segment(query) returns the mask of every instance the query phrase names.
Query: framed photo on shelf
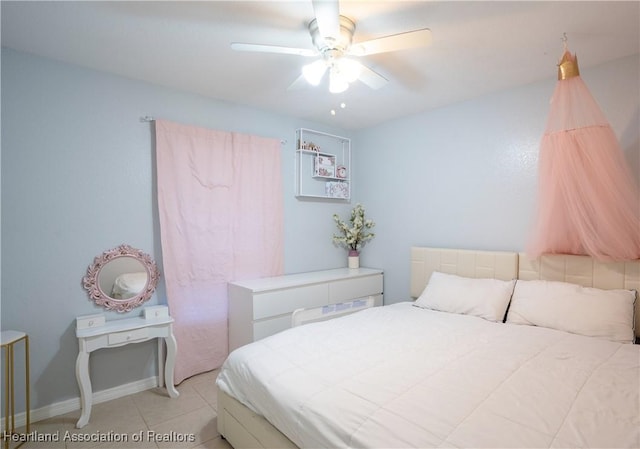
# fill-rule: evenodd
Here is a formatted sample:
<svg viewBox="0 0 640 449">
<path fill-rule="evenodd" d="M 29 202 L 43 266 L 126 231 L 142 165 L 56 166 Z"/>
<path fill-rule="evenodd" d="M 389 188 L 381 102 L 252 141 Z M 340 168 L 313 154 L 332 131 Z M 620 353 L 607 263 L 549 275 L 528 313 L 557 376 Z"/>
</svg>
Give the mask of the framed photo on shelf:
<svg viewBox="0 0 640 449">
<path fill-rule="evenodd" d="M 349 199 L 350 195 L 348 182 L 334 181 L 327 181 L 325 187 L 325 192 L 327 197 L 334 198 L 345 199 Z"/>
<path fill-rule="evenodd" d="M 320 154 L 314 157 L 314 176 L 323 177 L 330 177 L 332 178 L 336 176 L 336 156 L 327 154 Z"/>
</svg>

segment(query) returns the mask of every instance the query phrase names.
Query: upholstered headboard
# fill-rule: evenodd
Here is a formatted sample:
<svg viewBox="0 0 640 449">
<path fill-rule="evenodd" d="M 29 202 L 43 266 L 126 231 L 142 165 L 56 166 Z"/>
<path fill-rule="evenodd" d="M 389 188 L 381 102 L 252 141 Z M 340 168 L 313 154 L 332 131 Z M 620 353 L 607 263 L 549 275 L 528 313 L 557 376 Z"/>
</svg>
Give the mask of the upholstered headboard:
<svg viewBox="0 0 640 449">
<path fill-rule="evenodd" d="M 536 259 L 531 259 L 523 253 L 499 251 L 463 250 L 425 247 L 411 247 L 411 296 L 416 299 L 423 291 L 433 271 L 438 271 L 473 278 L 493 278 L 505 280 L 516 279 L 530 280 L 537 279 L 568 282 L 603 289 L 633 289 L 640 293 L 640 261 L 606 263 L 597 261 L 587 256 L 565 255 L 544 255 Z M 640 337 L 640 296 L 635 303 L 635 326 L 636 336 Z"/>
<path fill-rule="evenodd" d="M 615 262 L 607 263 L 597 261 L 588 256 L 566 255 L 544 255 L 536 259 L 529 258 L 523 253 L 519 253 L 519 259 L 518 278 L 525 280 L 539 279 L 574 283 L 587 287 L 593 287 L 603 289 L 622 289 L 635 290 L 640 293 L 640 260 L 625 262 Z M 635 308 L 635 328 L 636 336 L 640 337 L 640 298 L 637 297 Z"/>
<path fill-rule="evenodd" d="M 518 272 L 518 252 L 462 250 L 424 247 L 411 247 L 411 296 L 417 298 L 423 291 L 433 271 L 437 271 L 472 278 L 492 278 L 504 280 L 516 279 Z"/>
</svg>

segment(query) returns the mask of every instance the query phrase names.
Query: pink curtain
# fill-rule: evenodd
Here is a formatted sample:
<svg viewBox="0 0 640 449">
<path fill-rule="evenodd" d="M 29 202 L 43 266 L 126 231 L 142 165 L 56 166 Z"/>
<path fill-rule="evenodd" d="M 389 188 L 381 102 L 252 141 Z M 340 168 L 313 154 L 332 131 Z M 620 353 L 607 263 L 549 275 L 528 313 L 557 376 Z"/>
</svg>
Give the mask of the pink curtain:
<svg viewBox="0 0 640 449">
<path fill-rule="evenodd" d="M 174 381 L 179 383 L 187 377 L 219 367 L 228 354 L 227 305 L 227 281 L 282 274 L 283 269 L 283 216 L 280 144 L 279 140 L 200 128 L 156 120 L 157 183 L 164 279 L 178 347 Z"/>
<path fill-rule="evenodd" d="M 584 254 L 601 260 L 612 261 L 640 259 L 640 194 L 628 167 L 615 135 L 605 117 L 580 76 L 575 56 L 566 51 L 559 67 L 563 70 L 553 94 L 546 130 L 541 142 L 539 160 L 538 209 L 532 240 L 527 251 L 533 256 L 549 253 Z"/>
</svg>

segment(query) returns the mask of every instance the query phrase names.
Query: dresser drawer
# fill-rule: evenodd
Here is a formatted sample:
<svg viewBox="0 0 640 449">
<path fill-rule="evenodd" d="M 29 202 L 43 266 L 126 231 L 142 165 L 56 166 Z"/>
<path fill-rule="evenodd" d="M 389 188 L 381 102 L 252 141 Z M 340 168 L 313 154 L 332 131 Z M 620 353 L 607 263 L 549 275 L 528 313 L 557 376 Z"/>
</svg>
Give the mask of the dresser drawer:
<svg viewBox="0 0 640 449">
<path fill-rule="evenodd" d="M 329 303 L 334 304 L 349 301 L 353 299 L 369 296 L 374 296 L 383 292 L 383 275 L 378 275 L 334 281 L 329 284 Z"/>
<path fill-rule="evenodd" d="M 253 324 L 253 340 L 258 340 L 290 328 L 292 319 L 291 314 L 287 314 L 274 318 L 258 321 Z"/>
<path fill-rule="evenodd" d="M 282 314 L 289 313 L 299 308 L 307 308 L 320 306 L 328 303 L 328 288 L 327 284 L 317 284 L 271 291 L 257 294 L 254 296 L 253 309 L 253 319 L 257 320 Z"/>
<path fill-rule="evenodd" d="M 108 345 L 116 345 L 124 343 L 128 343 L 147 339 L 149 336 L 149 328 L 141 328 L 132 330 L 112 333 L 108 335 Z"/>
</svg>

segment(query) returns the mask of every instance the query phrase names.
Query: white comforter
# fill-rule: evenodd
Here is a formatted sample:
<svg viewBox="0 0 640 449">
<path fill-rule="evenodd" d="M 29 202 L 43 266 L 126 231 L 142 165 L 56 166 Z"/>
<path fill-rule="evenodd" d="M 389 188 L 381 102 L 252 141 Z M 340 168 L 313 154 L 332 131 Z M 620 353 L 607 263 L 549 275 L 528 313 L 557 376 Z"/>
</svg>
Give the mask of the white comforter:
<svg viewBox="0 0 640 449">
<path fill-rule="evenodd" d="M 640 345 L 621 344 L 537 327 L 489 322 L 479 318 L 420 309 L 407 302 L 365 310 L 342 318 L 298 327 L 237 349 L 226 360 L 217 381 L 219 387 L 267 419 L 299 447 L 377 447 L 492 447 L 572 447 L 640 447 Z"/>
</svg>

